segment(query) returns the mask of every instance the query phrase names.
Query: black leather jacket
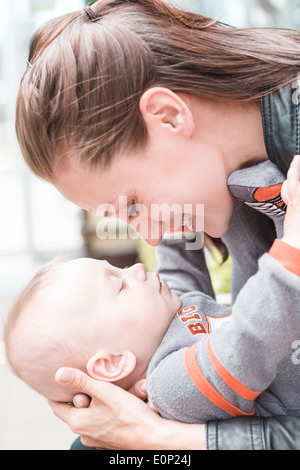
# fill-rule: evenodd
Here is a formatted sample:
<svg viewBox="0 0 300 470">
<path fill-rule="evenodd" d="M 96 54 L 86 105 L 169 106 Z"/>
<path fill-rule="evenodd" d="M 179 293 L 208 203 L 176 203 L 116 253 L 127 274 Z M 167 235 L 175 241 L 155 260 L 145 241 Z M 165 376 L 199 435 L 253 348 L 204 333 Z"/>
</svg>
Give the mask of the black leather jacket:
<svg viewBox="0 0 300 470">
<path fill-rule="evenodd" d="M 247 418 L 238 418 L 222 421 L 213 421 L 206 424 L 206 444 L 208 450 L 300 450 L 300 417 L 281 416 L 264 418 L 257 417 Z M 261 99 L 261 105 L 264 134 L 266 149 L 270 160 L 274 163 L 286 174 L 294 156 L 300 154 L 300 123 L 299 119 L 300 82 L 296 82 L 266 96 Z"/>
<path fill-rule="evenodd" d="M 234 418 L 229 420 L 208 422 L 206 426 L 207 437 L 206 438 L 207 450 L 300 450 L 300 417 L 284 416 L 272 417 L 262 418 L 258 417 L 248 418 Z"/>
<path fill-rule="evenodd" d="M 300 93 L 300 78 L 293 83 L 280 89 L 279 91 L 272 93 L 262 98 L 261 103 L 262 118 L 266 150 L 270 160 L 274 163 L 286 174 L 289 168 L 291 162 L 294 156 L 300 154 L 300 132 L 299 128 L 300 124 L 299 115 Z"/>
</svg>

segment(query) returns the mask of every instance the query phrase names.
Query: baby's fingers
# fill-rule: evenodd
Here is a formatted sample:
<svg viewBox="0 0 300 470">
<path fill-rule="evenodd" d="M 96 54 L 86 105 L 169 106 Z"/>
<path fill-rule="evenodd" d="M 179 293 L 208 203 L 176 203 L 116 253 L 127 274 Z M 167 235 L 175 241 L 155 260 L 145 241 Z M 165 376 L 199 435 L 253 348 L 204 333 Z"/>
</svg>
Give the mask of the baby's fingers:
<svg viewBox="0 0 300 470">
<path fill-rule="evenodd" d="M 300 155 L 296 155 L 298 156 L 295 156 L 292 162 L 287 175 L 287 180 L 284 186 L 284 199 L 288 199 L 288 203 L 294 200 L 300 199 Z"/>
<path fill-rule="evenodd" d="M 291 203 L 288 192 L 288 180 L 285 180 L 282 186 L 281 193 L 282 198 L 284 202 L 287 205 Z"/>
</svg>

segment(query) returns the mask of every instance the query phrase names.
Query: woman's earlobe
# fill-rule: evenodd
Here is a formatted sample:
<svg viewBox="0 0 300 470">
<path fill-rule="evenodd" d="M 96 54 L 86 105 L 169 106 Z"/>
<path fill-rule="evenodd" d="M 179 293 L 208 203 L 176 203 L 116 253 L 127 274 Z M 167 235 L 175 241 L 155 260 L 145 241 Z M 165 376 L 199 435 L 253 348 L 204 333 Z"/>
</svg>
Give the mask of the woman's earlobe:
<svg viewBox="0 0 300 470">
<path fill-rule="evenodd" d="M 116 353 L 110 353 L 104 350 L 100 350 L 90 358 L 87 364 L 87 370 L 89 375 L 96 380 L 100 380 L 112 382 L 122 379 L 128 376 L 134 369 L 136 365 L 136 358 L 134 354 L 130 351 L 124 351 Z"/>
</svg>

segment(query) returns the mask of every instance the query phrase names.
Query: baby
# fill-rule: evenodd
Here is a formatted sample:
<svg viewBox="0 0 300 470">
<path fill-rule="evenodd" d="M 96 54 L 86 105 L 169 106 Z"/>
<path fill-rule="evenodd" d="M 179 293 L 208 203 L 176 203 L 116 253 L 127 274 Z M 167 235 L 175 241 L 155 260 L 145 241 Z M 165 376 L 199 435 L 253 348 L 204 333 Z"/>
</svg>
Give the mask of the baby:
<svg viewBox="0 0 300 470">
<path fill-rule="evenodd" d="M 276 240 L 269 252 L 260 257 L 257 273 L 248 280 L 246 294 L 241 290 L 232 308 L 219 305 L 212 297 L 203 293 L 206 289 L 204 280 L 205 266 L 202 252 L 195 264 L 195 253 L 186 251 L 184 240 L 164 240 L 165 257 L 159 260 L 158 273 L 147 273 L 141 263 L 126 269 L 119 269 L 104 261 L 83 258 L 65 262 L 50 263 L 39 272 L 18 299 L 9 316 L 5 331 L 6 354 L 17 375 L 47 398 L 56 401 L 71 402 L 74 397 L 55 382 L 54 377 L 58 368 L 65 366 L 81 369 L 97 380 L 110 381 L 127 390 L 138 380 L 146 378 L 149 399 L 164 417 L 186 422 L 196 422 L 247 415 L 298 414 L 300 409 L 300 368 L 293 363 L 294 345 L 299 343 L 300 335 L 299 307 L 300 287 L 300 157 L 294 160 L 282 191 L 288 207 L 287 213 L 277 225 L 284 224 L 284 237 Z M 268 186 L 277 187 L 278 181 L 273 176 Z M 241 238 L 246 240 L 246 233 L 240 233 Z"/>
<path fill-rule="evenodd" d="M 92 377 L 115 382 L 122 387 L 127 389 L 139 379 L 144 377 L 150 360 L 156 350 L 180 305 L 180 298 L 169 290 L 167 283 L 161 282 L 157 273 L 146 273 L 143 264 L 136 264 L 126 270 L 111 266 L 108 262 L 85 258 L 81 258 L 65 262 L 50 263 L 41 269 L 23 292 L 10 313 L 6 327 L 5 338 L 7 356 L 17 375 L 39 392 L 49 399 L 61 401 L 71 401 L 72 397 L 55 383 L 54 376 L 57 369 L 64 364 L 68 364 L 88 372 Z"/>
</svg>

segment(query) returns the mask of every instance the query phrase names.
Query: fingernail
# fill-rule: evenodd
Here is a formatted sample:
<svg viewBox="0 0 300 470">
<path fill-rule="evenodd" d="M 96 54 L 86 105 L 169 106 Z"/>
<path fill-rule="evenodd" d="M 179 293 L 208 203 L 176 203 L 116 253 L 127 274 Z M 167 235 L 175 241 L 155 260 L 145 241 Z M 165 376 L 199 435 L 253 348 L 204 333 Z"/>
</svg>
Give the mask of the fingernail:
<svg viewBox="0 0 300 470">
<path fill-rule="evenodd" d="M 60 382 L 61 383 L 67 384 L 71 382 L 73 377 L 72 372 L 68 370 L 61 369 L 57 371 L 56 376 L 56 380 Z"/>
<path fill-rule="evenodd" d="M 146 396 L 147 392 L 146 383 L 145 381 L 140 385 L 140 389 L 141 393 L 145 394 Z"/>
</svg>

